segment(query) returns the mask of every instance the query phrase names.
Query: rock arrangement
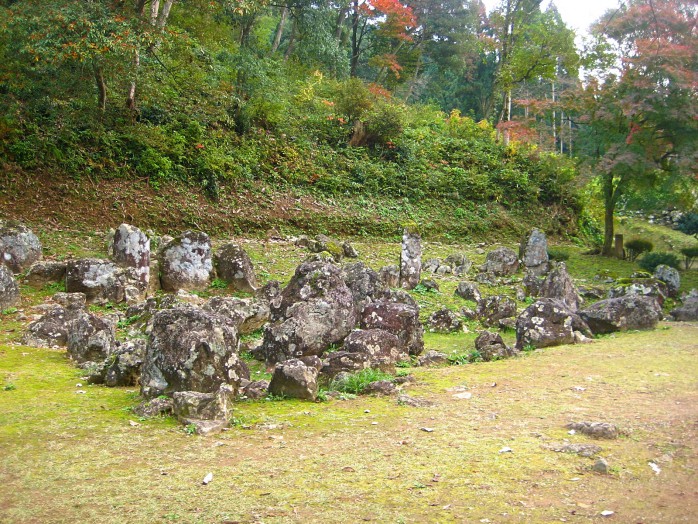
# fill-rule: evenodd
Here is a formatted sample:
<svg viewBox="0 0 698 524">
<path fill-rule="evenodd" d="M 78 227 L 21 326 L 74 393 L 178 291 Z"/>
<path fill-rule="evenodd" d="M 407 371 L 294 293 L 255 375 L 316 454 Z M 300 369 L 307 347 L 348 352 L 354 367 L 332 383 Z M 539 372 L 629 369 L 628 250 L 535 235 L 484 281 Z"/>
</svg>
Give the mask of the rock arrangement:
<svg viewBox="0 0 698 524">
<path fill-rule="evenodd" d="M 582 298 L 564 263 L 551 263 L 547 258 L 547 242 L 543 233 L 534 229 L 521 243 L 520 259 L 512 249 L 499 248 L 488 253 L 475 281 L 514 285 L 522 281 L 511 277 L 524 268 L 523 284 L 512 291 L 530 304 L 520 313 L 514 299 L 502 294 L 484 296 L 474 281 L 460 280 L 454 295 L 467 302 L 459 311 L 437 308 L 422 325 L 419 305 L 406 290 L 423 284 L 417 292 L 438 294 L 438 282 L 421 279 L 421 272 L 444 276 L 466 276 L 472 264 L 463 253 L 421 263 L 421 237 L 409 228 L 404 230 L 400 264 L 375 271 L 360 261 L 339 265 L 339 261 L 356 255 L 351 246 L 320 235 L 313 240 L 303 237 L 296 242 L 316 253 L 300 264 L 285 288 L 273 280 L 260 288 L 251 259 L 239 244 L 227 243 L 214 252 L 206 233 L 187 231 L 175 238 L 160 238 L 160 249 L 151 254 L 149 236 L 130 224 L 122 224 L 112 233 L 109 248 L 110 259 L 79 259 L 62 262 L 38 260 L 42 253 L 32 232 L 20 224 L 0 229 L 4 259 L 15 265 L 0 264 L 0 309 L 16 306 L 22 298 L 11 267 L 25 267 L 25 282 L 35 287 L 64 280 L 67 292 L 56 293 L 29 325 L 22 341 L 29 345 L 66 348 L 68 356 L 87 373 L 90 382 L 114 386 L 139 386 L 144 402 L 138 411 L 145 414 L 173 413 L 184 424 L 193 425 L 202 435 L 218 431 L 227 425 L 235 398 L 257 399 L 269 395 L 316 400 L 320 386 L 369 368 L 393 374 L 400 363 L 410 360 L 424 366 L 447 364 L 450 356 L 424 348 L 424 329 L 441 334 L 469 330 L 464 320 L 478 320 L 485 329 L 477 334 L 473 353 L 483 362 L 512 357 L 522 350 L 589 341 L 593 335 L 625 330 L 652 329 L 662 317 L 661 305 L 666 298 L 677 295 L 680 279 L 676 271 L 661 265 L 652 277 L 643 274 L 617 281 L 607 296 L 584 309 Z M 190 293 L 208 286 L 215 277 L 226 282 L 232 290 L 250 293 L 250 297 L 215 296 L 207 300 Z M 683 304 L 670 312 L 676 320 L 698 320 L 698 292 L 680 297 Z M 273 374 L 271 381 L 252 381 L 242 351 L 265 363 Z M 130 302 L 125 314 L 100 315 L 89 311 L 88 303 Z M 378 381 L 367 389 L 377 394 L 394 394 L 399 391 L 394 381 Z M 515 330 L 516 347 L 509 347 L 494 328 Z M 261 341 L 241 343 L 240 336 L 263 331 Z M 116 340 L 117 322 L 127 326 L 128 340 Z M 173 294 L 149 296 L 158 287 Z M 587 287 L 584 296 L 602 298 Z"/>
</svg>

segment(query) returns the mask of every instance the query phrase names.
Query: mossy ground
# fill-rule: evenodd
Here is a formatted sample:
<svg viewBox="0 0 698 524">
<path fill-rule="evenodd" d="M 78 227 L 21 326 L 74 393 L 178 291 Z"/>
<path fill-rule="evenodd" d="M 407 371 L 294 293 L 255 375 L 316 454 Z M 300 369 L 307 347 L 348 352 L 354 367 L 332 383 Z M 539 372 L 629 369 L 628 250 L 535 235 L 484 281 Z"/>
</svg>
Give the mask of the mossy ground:
<svg viewBox="0 0 698 524">
<path fill-rule="evenodd" d="M 137 388 L 89 387 L 61 350 L 37 349 L 17 343 L 27 321 L 20 316 L 55 290 L 24 288 L 20 311 L 0 315 L 0 521 L 18 523 L 41 522 L 330 522 L 371 520 L 377 522 L 599 522 L 601 510 L 613 510 L 617 522 L 693 522 L 698 511 L 697 467 L 698 407 L 698 325 L 666 324 L 656 331 L 605 336 L 592 344 L 539 350 L 510 360 L 426 369 L 408 368 L 418 381 L 404 392 L 435 404 L 427 409 L 398 405 L 394 398 L 361 397 L 317 403 L 264 400 L 237 403 L 231 429 L 210 439 L 188 435 L 171 417 L 140 421 L 130 410 L 138 403 Z M 282 242 L 244 241 L 261 279 L 287 281 L 307 252 Z M 594 277 L 603 269 L 625 277 L 636 268 L 632 263 L 582 255 L 578 247 L 568 246 L 570 273 L 584 283 L 602 285 Z M 42 234 L 42 241 L 58 256 L 66 243 L 74 246 L 74 256 L 104 255 L 101 231 L 86 237 L 63 233 Z M 618 441 L 599 441 L 566 433 L 565 424 L 573 420 L 605 421 L 617 424 L 625 433 Z M 437 277 L 440 293 L 414 293 L 426 314 L 443 305 L 455 309 L 468 303 L 453 295 L 458 277 Z M 599 445 L 610 466 L 609 476 L 591 472 L 592 459 L 550 451 L 549 446 L 566 441 Z M 424 335 L 427 348 L 454 354 L 469 354 L 477 325 L 472 324 L 469 333 Z M 399 261 L 399 243 L 356 242 L 362 260 L 374 268 Z M 471 246 L 425 243 L 425 259 L 465 251 L 477 265 L 485 259 Z M 687 286 L 695 285 L 695 272 L 682 273 Z M 485 295 L 512 289 L 482 286 Z M 200 481 L 210 471 L 215 478 L 207 487 Z M 662 468 L 657 476 L 648 465 L 651 460 Z M 463 390 L 472 394 L 468 400 L 453 397 Z"/>
</svg>

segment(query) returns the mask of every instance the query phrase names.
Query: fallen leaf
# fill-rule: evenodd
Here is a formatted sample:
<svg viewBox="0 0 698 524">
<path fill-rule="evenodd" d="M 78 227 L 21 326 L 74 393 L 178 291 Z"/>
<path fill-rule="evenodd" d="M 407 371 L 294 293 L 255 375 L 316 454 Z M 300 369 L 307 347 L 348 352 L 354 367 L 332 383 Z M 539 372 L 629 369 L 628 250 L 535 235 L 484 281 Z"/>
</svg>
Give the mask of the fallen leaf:
<svg viewBox="0 0 698 524">
<path fill-rule="evenodd" d="M 204 478 L 202 482 L 204 485 L 208 485 L 213 479 L 213 475 L 210 471 Z"/>
</svg>

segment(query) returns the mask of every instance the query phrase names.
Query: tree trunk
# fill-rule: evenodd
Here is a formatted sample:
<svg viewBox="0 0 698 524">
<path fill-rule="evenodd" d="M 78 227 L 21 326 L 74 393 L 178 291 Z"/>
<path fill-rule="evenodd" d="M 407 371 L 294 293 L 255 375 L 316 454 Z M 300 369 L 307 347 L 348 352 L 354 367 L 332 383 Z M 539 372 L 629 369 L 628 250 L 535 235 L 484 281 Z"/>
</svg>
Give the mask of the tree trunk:
<svg viewBox="0 0 698 524">
<path fill-rule="evenodd" d="M 162 9 L 158 16 L 157 20 L 157 24 L 158 29 L 163 30 L 167 22 L 174 0 L 166 0 L 165 4 L 164 4 Z"/>
<path fill-rule="evenodd" d="M 360 19 L 359 12 L 359 4 L 358 0 L 354 0 L 353 4 L 354 6 L 352 16 L 352 26 L 351 47 L 350 70 L 350 75 L 352 78 L 357 76 L 357 69 L 358 65 L 360 41 L 359 32 L 359 23 Z"/>
<path fill-rule="evenodd" d="M 284 60 L 287 61 L 292 54 L 295 48 L 297 32 L 297 21 L 294 17 L 292 26 L 291 33 L 286 51 L 284 55 Z"/>
<path fill-rule="evenodd" d="M 276 53 L 279 47 L 285 26 L 288 14 L 288 6 L 284 5 L 281 13 L 281 17 L 279 22 L 277 28 L 275 36 L 270 53 L 272 54 Z"/>
<path fill-rule="evenodd" d="M 98 106 L 101 112 L 104 112 L 106 109 L 107 93 L 107 88 L 102 69 L 97 63 L 93 63 L 93 68 L 94 76 L 98 92 Z"/>
<path fill-rule="evenodd" d="M 154 26 L 156 25 L 159 9 L 160 0 L 151 0 L 150 13 L 150 23 L 153 27 Z"/>
<path fill-rule="evenodd" d="M 604 212 L 604 242 L 602 252 L 604 256 L 614 256 L 613 244 L 614 238 L 614 214 L 616 199 L 616 193 L 613 182 L 614 177 L 612 173 L 608 173 L 604 175 L 603 186 Z"/>
</svg>

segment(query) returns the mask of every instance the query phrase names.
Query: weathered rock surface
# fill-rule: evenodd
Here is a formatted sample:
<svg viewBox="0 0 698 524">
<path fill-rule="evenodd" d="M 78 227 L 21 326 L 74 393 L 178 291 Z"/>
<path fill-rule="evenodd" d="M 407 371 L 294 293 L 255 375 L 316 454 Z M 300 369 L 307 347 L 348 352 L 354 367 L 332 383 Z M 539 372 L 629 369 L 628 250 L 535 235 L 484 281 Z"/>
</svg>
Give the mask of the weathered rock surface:
<svg viewBox="0 0 698 524">
<path fill-rule="evenodd" d="M 694 289 L 682 299 L 684 304 L 670 311 L 671 316 L 678 321 L 693 321 L 698 320 L 698 292 Z"/>
<path fill-rule="evenodd" d="M 418 232 L 412 231 L 408 228 L 405 228 L 403 233 L 402 242 L 400 270 L 400 287 L 409 290 L 413 289 L 419 284 L 421 276 L 422 264 L 421 258 L 422 254 L 421 238 Z"/>
<path fill-rule="evenodd" d="M 496 276 L 508 276 L 517 272 L 520 264 L 517 253 L 510 248 L 500 247 L 488 253 L 486 259 L 485 264 L 481 267 L 481 271 Z"/>
<path fill-rule="evenodd" d="M 39 288 L 49 283 L 64 281 L 66 274 L 67 262 L 49 261 L 36 261 L 30 268 L 23 281 L 31 286 Z"/>
<path fill-rule="evenodd" d="M 40 259 L 42 255 L 42 246 L 37 236 L 28 228 L 22 224 L 14 223 L 8 223 L 0 228 L 0 264 L 4 264 L 14 273 L 19 273 L 29 268 L 32 264 Z"/>
<path fill-rule="evenodd" d="M 354 298 L 351 291 L 344 281 L 342 273 L 334 264 L 326 262 L 304 262 L 297 269 L 289 284 L 271 304 L 271 323 L 265 327 L 263 347 L 268 363 L 280 362 L 290 358 L 311 355 L 320 355 L 332 345 L 341 342 L 356 325 L 356 313 L 354 307 Z"/>
<path fill-rule="evenodd" d="M 141 372 L 141 368 L 145 354 L 146 348 L 146 341 L 143 339 L 136 339 L 117 344 L 111 355 L 107 358 L 104 376 L 104 382 L 107 387 L 126 387 L 135 386 L 138 384 Z"/>
<path fill-rule="evenodd" d="M 318 370 L 314 367 L 308 366 L 299 359 L 290 359 L 283 362 L 277 363 L 269 386 L 269 391 L 272 395 L 309 400 L 314 400 L 317 398 L 318 386 Z"/>
<path fill-rule="evenodd" d="M 667 296 L 674 298 L 678 296 L 681 280 L 679 272 L 675 269 L 669 266 L 663 264 L 656 267 L 654 274 L 654 278 L 665 283 L 667 290 Z"/>
<path fill-rule="evenodd" d="M 418 358 L 418 365 L 421 366 L 426 367 L 430 366 L 443 365 L 448 363 L 448 356 L 444 353 L 433 350 L 429 350 L 423 355 Z"/>
<path fill-rule="evenodd" d="M 484 331 L 479 334 L 475 341 L 475 348 L 480 354 L 483 361 L 490 361 L 515 356 L 518 352 L 516 349 L 508 347 L 504 342 L 500 334 L 495 332 L 485 331 Z"/>
<path fill-rule="evenodd" d="M 355 373 L 371 367 L 370 362 L 370 356 L 367 352 L 345 351 L 342 350 L 330 353 L 325 359 L 321 371 L 321 378 L 328 382 L 341 373 Z"/>
<path fill-rule="evenodd" d="M 0 311 L 15 306 L 20 303 L 21 300 L 19 287 L 11 271 L 7 266 L 0 264 Z"/>
<path fill-rule="evenodd" d="M 535 227 L 529 235 L 522 240 L 520 247 L 519 255 L 525 268 L 537 275 L 544 274 L 548 269 L 548 263 L 549 259 L 547 249 L 547 240 L 545 234 Z"/>
<path fill-rule="evenodd" d="M 172 396 L 173 402 L 173 412 L 177 417 L 181 421 L 188 424 L 195 420 L 220 420 L 225 421 L 229 420 L 232 414 L 232 404 L 234 400 L 234 388 L 227 384 L 221 384 L 217 390 L 212 392 L 204 393 L 197 391 L 180 391 L 174 392 Z"/>
<path fill-rule="evenodd" d="M 538 300 L 523 311 L 516 320 L 516 348 L 520 350 L 529 345 L 539 348 L 557 345 L 575 343 L 575 332 L 579 332 L 585 336 L 591 336 L 590 329 L 577 313 L 569 309 L 565 303 L 555 299 L 544 298 Z"/>
<path fill-rule="evenodd" d="M 567 425 L 567 428 L 595 438 L 604 439 L 616 439 L 619 435 L 618 427 L 613 424 L 602 422 L 574 422 Z"/>
<path fill-rule="evenodd" d="M 101 363 L 111 354 L 115 346 L 115 337 L 116 319 L 109 317 L 100 317 L 82 310 L 75 318 L 66 324 L 67 332 L 67 348 L 69 356 L 77 363 L 93 362 Z"/>
<path fill-rule="evenodd" d="M 565 303 L 572 311 L 577 311 L 581 305 L 581 300 L 577 288 L 567 270 L 564 262 L 558 262 L 553 268 L 542 283 L 540 285 L 538 296 L 542 298 L 549 298 L 558 299 Z"/>
<path fill-rule="evenodd" d="M 641 296 L 652 297 L 656 299 L 660 306 L 664 303 L 665 299 L 668 295 L 667 285 L 660 280 L 653 278 L 632 278 L 628 279 L 622 279 L 608 291 L 608 298 L 618 298 L 626 296 Z"/>
<path fill-rule="evenodd" d="M 149 418 L 158 416 L 171 414 L 173 410 L 173 400 L 170 398 L 165 398 L 157 397 L 142 402 L 134 408 L 134 414 L 140 417 Z"/>
<path fill-rule="evenodd" d="M 127 301 L 137 301 L 143 297 L 146 287 L 142 283 L 136 269 L 119 267 L 114 263 L 106 260 L 89 258 L 68 261 L 66 272 L 66 291 L 70 293 L 84 293 L 88 302 L 105 302 L 109 301 L 117 303 Z"/>
<path fill-rule="evenodd" d="M 493 295 L 482 300 L 478 303 L 478 307 L 476 313 L 482 324 L 488 327 L 496 326 L 503 319 L 516 316 L 516 302 L 512 299 L 508 297 L 499 295 Z"/>
<path fill-rule="evenodd" d="M 380 396 L 389 396 L 394 395 L 398 393 L 398 389 L 396 385 L 390 381 L 386 380 L 381 380 L 379 381 L 371 382 L 364 388 L 363 393 L 368 394 Z"/>
<path fill-rule="evenodd" d="M 400 271 L 398 265 L 389 265 L 381 268 L 378 273 L 379 279 L 383 284 L 387 288 L 395 288 L 399 287 L 400 275 Z"/>
<path fill-rule="evenodd" d="M 479 302 L 482 298 L 480 291 L 477 285 L 470 282 L 463 281 L 459 282 L 454 294 L 464 299 Z"/>
<path fill-rule="evenodd" d="M 383 291 L 384 287 L 377 273 L 367 266 L 362 262 L 355 262 L 357 263 L 345 264 L 342 269 L 345 282 L 352 293 L 355 311 L 360 312 L 366 304 L 374 300 L 377 295 Z"/>
<path fill-rule="evenodd" d="M 662 318 L 661 307 L 654 297 L 634 295 L 627 295 L 622 297 L 602 300 L 581 311 L 581 316 L 594 334 L 600 334 L 637 329 L 653 329 Z"/>
<path fill-rule="evenodd" d="M 391 373 L 395 371 L 395 364 L 400 358 L 400 339 L 394 334 L 382 329 L 355 329 L 344 340 L 343 351 L 351 353 L 359 353 L 368 357 L 368 367 L 379 369 L 387 373 Z"/>
<path fill-rule="evenodd" d="M 202 290 L 207 288 L 210 282 L 210 277 L 213 269 L 211 253 L 211 244 L 208 235 L 202 232 L 186 231 L 171 241 L 163 247 L 160 256 L 161 286 L 164 291 L 175 292 L 180 289 L 191 290 Z"/>
<path fill-rule="evenodd" d="M 236 290 L 251 293 L 255 293 L 257 286 L 257 282 L 253 265 L 249 256 L 243 248 L 235 243 L 228 243 L 221 247 L 215 255 L 214 259 L 217 275 L 218 277 L 232 285 Z"/>
<path fill-rule="evenodd" d="M 238 339 L 236 330 L 223 317 L 194 307 L 179 307 L 158 311 L 153 318 L 153 323 L 142 368 L 141 385 L 141 392 L 144 397 L 151 398 L 164 394 L 170 395 L 176 391 L 196 391 L 206 393 L 217 391 L 221 384 L 231 384 L 235 393 L 241 378 L 248 378 L 249 372 L 237 353 Z"/>
<path fill-rule="evenodd" d="M 381 329 L 389 332 L 397 336 L 400 343 L 399 351 L 418 356 L 424 349 L 423 334 L 423 327 L 419 320 L 419 308 L 408 303 L 396 302 L 391 302 L 385 299 L 381 299 L 366 306 L 362 313 L 360 327 L 364 329 Z"/>
<path fill-rule="evenodd" d="M 22 339 L 24 344 L 39 347 L 67 346 L 68 340 L 69 323 L 85 312 L 86 304 L 86 296 L 82 293 L 57 293 L 51 298 L 54 304 L 37 320 L 30 323 Z"/>
<path fill-rule="evenodd" d="M 444 333 L 449 333 L 462 330 L 462 321 L 456 313 L 447 308 L 442 308 L 432 313 L 427 322 L 428 330 L 431 332 Z"/>
<path fill-rule="evenodd" d="M 259 380 L 257 381 L 250 382 L 243 387 L 240 393 L 244 396 L 249 399 L 261 399 L 267 396 L 268 393 L 269 381 L 265 380 Z"/>
<path fill-rule="evenodd" d="M 221 316 L 231 323 L 237 330 L 239 334 L 243 335 L 251 333 L 261 328 L 269 321 L 270 315 L 270 310 L 269 305 L 265 301 L 246 298 L 244 299 L 218 296 L 212 298 L 202 306 L 203 310 L 212 312 Z"/>
<path fill-rule="evenodd" d="M 114 231 L 113 242 L 111 248 L 111 254 L 113 259 L 119 266 L 134 269 L 143 290 L 147 289 L 149 284 L 150 276 L 150 240 L 141 230 L 134 226 L 123 223 Z"/>
</svg>

